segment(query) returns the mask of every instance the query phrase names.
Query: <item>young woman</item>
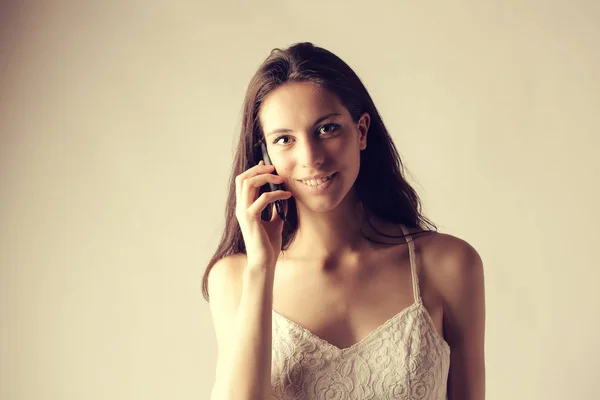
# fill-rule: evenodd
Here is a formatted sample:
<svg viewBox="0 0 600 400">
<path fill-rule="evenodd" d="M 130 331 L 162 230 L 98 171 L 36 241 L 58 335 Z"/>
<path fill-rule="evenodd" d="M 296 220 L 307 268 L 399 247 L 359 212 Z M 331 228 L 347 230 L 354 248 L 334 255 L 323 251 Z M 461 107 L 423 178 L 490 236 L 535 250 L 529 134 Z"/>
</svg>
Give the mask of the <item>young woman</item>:
<svg viewBox="0 0 600 400">
<path fill-rule="evenodd" d="M 212 393 L 213 400 L 300 399 L 421 399 L 484 400 L 484 290 L 482 261 L 475 249 L 461 239 L 440 232 L 422 215 L 419 197 L 405 179 L 399 155 L 368 92 L 351 68 L 331 52 L 308 43 L 299 43 L 284 50 L 274 49 L 253 77 L 246 94 L 240 140 L 235 159 L 226 214 L 226 228 L 219 247 L 204 273 L 203 289 L 210 306 L 218 344 L 216 379 Z M 273 206 L 267 222 L 260 217 L 267 206 L 277 200 L 284 201 L 285 222 Z M 265 144 L 272 166 L 264 164 L 260 144 Z M 282 190 L 267 191 L 268 183 L 281 185 Z"/>
</svg>

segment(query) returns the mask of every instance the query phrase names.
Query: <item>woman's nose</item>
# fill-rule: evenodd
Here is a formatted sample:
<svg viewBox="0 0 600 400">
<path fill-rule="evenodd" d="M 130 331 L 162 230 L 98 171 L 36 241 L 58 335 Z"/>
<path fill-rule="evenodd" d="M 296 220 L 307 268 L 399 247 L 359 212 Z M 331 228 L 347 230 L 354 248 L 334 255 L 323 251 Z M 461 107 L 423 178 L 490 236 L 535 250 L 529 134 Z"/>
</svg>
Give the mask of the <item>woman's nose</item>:
<svg viewBox="0 0 600 400">
<path fill-rule="evenodd" d="M 311 168 L 323 164 L 325 152 L 320 143 L 316 141 L 307 141 L 300 145 L 298 150 L 299 154 L 297 155 L 300 165 Z"/>
</svg>

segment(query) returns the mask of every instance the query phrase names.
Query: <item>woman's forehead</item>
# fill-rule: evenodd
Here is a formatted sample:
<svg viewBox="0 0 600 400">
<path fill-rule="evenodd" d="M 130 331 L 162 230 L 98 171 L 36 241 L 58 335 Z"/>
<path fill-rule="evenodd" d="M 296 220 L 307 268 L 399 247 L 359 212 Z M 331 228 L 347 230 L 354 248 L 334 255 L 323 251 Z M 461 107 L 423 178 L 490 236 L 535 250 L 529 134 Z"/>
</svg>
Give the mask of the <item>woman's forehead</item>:
<svg viewBox="0 0 600 400">
<path fill-rule="evenodd" d="M 294 126 L 302 126 L 314 123 L 314 121 L 323 115 L 335 113 L 343 114 L 344 108 L 337 96 L 330 91 L 326 89 L 310 83 L 302 82 L 303 83 L 296 82 L 292 83 L 287 83 L 274 90 L 266 96 L 259 112 L 259 118 L 262 126 L 265 131 L 276 129 L 293 129 Z"/>
</svg>

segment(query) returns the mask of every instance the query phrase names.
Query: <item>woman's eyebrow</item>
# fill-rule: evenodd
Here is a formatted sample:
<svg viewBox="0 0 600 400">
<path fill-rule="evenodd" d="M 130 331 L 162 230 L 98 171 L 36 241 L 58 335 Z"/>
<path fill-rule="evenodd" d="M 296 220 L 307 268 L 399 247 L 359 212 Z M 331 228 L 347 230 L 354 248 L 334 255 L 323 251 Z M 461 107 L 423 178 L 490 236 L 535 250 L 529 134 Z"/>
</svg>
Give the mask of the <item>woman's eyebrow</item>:
<svg viewBox="0 0 600 400">
<path fill-rule="evenodd" d="M 320 123 L 328 118 L 329 118 L 333 116 L 339 116 L 342 114 L 338 112 L 332 112 L 334 113 L 329 113 L 320 117 L 314 122 L 312 126 L 313 128 Z M 274 130 L 273 130 L 266 134 L 265 137 L 268 137 L 275 134 L 288 133 L 294 132 L 292 131 L 294 130 L 287 128 L 279 128 Z"/>
</svg>

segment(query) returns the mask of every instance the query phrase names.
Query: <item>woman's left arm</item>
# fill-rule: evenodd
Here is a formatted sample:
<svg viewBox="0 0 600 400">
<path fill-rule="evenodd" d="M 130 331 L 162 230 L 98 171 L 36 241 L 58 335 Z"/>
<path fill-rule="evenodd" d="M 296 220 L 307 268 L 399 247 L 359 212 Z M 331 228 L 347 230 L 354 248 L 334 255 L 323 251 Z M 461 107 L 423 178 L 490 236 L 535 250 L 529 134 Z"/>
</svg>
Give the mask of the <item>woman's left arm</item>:
<svg viewBox="0 0 600 400">
<path fill-rule="evenodd" d="M 466 242 L 459 239 L 455 239 L 444 256 L 443 264 L 440 269 L 444 275 L 441 291 L 444 303 L 444 336 L 451 348 L 451 356 L 448 383 L 448 400 L 485 400 L 485 362 L 484 351 L 485 317 L 484 277 L 482 261 L 476 250 Z"/>
</svg>

